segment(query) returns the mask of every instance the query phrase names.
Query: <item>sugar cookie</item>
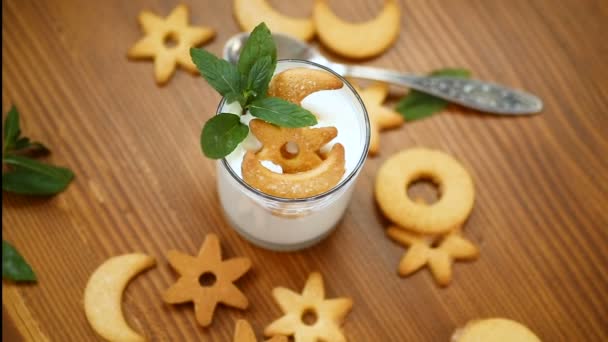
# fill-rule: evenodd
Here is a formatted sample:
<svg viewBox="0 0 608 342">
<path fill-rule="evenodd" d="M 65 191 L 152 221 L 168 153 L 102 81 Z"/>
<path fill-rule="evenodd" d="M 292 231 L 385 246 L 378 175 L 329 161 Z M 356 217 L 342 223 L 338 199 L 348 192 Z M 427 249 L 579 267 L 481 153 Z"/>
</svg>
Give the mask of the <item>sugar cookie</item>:
<svg viewBox="0 0 608 342">
<path fill-rule="evenodd" d="M 411 274 L 428 264 L 432 274 L 439 285 L 444 286 L 448 285 L 451 281 L 452 277 L 452 265 L 454 260 L 473 260 L 477 258 L 479 254 L 478 248 L 469 241 L 465 239 L 457 232 L 453 232 L 443 237 L 432 237 L 408 232 L 400 228 L 392 226 L 387 231 L 387 235 L 394 240 L 407 247 L 407 251 L 401 260 L 398 270 L 400 275 L 406 276 Z M 436 248 L 433 245 L 434 239 L 438 239 L 439 243 Z"/>
<path fill-rule="evenodd" d="M 256 153 L 256 157 L 260 160 L 268 160 L 276 164 L 281 166 L 283 173 L 295 173 L 310 170 L 322 163 L 322 159 L 319 154 L 320 149 L 337 136 L 337 129 L 333 127 L 308 128 L 310 127 L 296 128 L 279 127 L 255 118 L 249 123 L 251 131 L 262 144 L 262 148 Z M 293 146 L 293 150 L 289 152 L 289 146 Z"/>
<path fill-rule="evenodd" d="M 352 307 L 353 301 L 349 298 L 326 299 L 322 277 L 320 273 L 311 273 L 301 294 L 296 293 L 291 290 L 281 287 L 275 288 L 272 293 L 275 300 L 285 314 L 265 328 L 264 335 L 269 336 L 278 335 L 293 336 L 295 342 L 328 341 L 337 342 L 346 340 L 340 328 L 341 323 Z M 304 317 L 309 314 L 317 319 L 313 322 L 307 322 Z"/>
<path fill-rule="evenodd" d="M 474 202 L 474 187 L 472 178 L 467 171 L 457 160 L 445 153 L 424 148 L 412 148 L 398 153 L 390 157 L 380 168 L 377 174 L 375 188 L 375 196 L 382 211 L 391 221 L 404 228 L 417 233 L 428 234 L 436 234 L 445 233 L 463 225 L 472 210 Z M 431 205 L 416 203 L 409 198 L 406 191 L 409 184 L 419 179 L 430 179 L 439 186 L 440 197 L 438 201 Z"/>
<path fill-rule="evenodd" d="M 275 75 L 272 79 L 268 91 L 269 96 L 278 97 L 299 105 L 304 98 L 312 93 L 323 90 L 328 90 L 339 89 L 343 86 L 343 82 L 338 78 L 332 74 L 326 71 L 306 68 L 292 68 Z"/>
<path fill-rule="evenodd" d="M 372 57 L 382 53 L 392 45 L 398 36 L 400 25 L 400 10 L 396 0 L 386 0 L 384 7 L 380 13 L 373 19 L 362 23 L 355 23 L 347 22 L 338 17 L 333 13 L 326 0 L 316 0 L 313 9 L 313 17 L 319 38 L 324 45 L 334 52 L 349 58 L 360 59 Z"/>
<path fill-rule="evenodd" d="M 303 198 L 310 197 L 324 193 L 334 187 L 340 180 L 345 171 L 345 153 L 344 148 L 341 144 L 337 143 L 332 148 L 323 162 L 316 167 L 310 170 L 302 172 L 290 174 L 281 174 L 273 172 L 264 167 L 254 153 L 250 151 L 245 154 L 242 165 L 242 173 L 244 181 L 253 187 L 269 195 L 286 198 Z"/>
<path fill-rule="evenodd" d="M 503 318 L 493 318 L 489 319 L 469 321 L 464 328 L 457 330 L 451 338 L 451 342 L 477 342 L 481 341 L 486 342 L 538 342 L 542 341 L 532 331 L 522 324 L 515 321 Z"/>
<path fill-rule="evenodd" d="M 139 21 L 145 34 L 128 52 L 128 57 L 135 59 L 154 59 L 155 77 L 158 84 L 163 84 L 167 82 L 173 74 L 177 65 L 181 66 L 192 73 L 198 73 L 197 69 L 190 57 L 189 50 L 192 46 L 197 46 L 211 39 L 215 33 L 211 28 L 203 27 L 189 26 L 188 21 L 188 8 L 184 5 L 178 5 L 169 15 L 167 18 L 162 18 L 148 11 L 141 12 L 139 16 Z M 174 41 L 176 45 L 172 47 L 166 47 L 166 41 Z"/>
<path fill-rule="evenodd" d="M 242 319 L 237 321 L 235 331 L 233 342 L 257 342 L 256 337 L 254 332 L 250 324 L 245 320 Z M 278 336 L 278 334 L 265 342 L 286 342 L 288 341 L 287 337 L 283 336 Z"/>
<path fill-rule="evenodd" d="M 369 117 L 370 125 L 370 137 L 369 154 L 374 155 L 379 151 L 380 141 L 380 131 L 401 126 L 404 121 L 403 116 L 396 112 L 382 105 L 388 94 L 389 89 L 387 84 L 382 82 L 375 82 L 363 89 L 359 87 L 351 81 L 351 83 L 355 88 L 363 101 Z"/>
<path fill-rule="evenodd" d="M 286 34 L 305 41 L 310 40 L 314 35 L 315 31 L 314 24 L 311 18 L 294 18 L 283 14 L 274 9 L 266 0 L 234 0 L 234 15 L 242 30 L 250 33 L 260 22 L 264 22 L 273 33 L 279 33 Z"/>
<path fill-rule="evenodd" d="M 144 337 L 140 335 L 131 329 L 124 318 L 121 307 L 123 293 L 130 280 L 141 272 L 155 265 L 155 258 L 139 253 L 133 253 L 110 258 L 98 267 L 90 277 L 84 292 L 84 307 L 86 316 L 93 329 L 106 340 L 113 341 L 128 341 L 132 342 L 145 341 Z"/>
<path fill-rule="evenodd" d="M 167 256 L 170 265 L 181 275 L 176 283 L 163 293 L 162 298 L 166 303 L 175 304 L 189 302 L 194 302 L 195 314 L 198 323 L 205 327 L 211 324 L 214 312 L 218 302 L 235 308 L 244 309 L 248 307 L 248 300 L 233 282 L 245 274 L 251 268 L 251 261 L 247 258 L 237 258 L 222 260 L 219 240 L 215 234 L 208 234 L 197 256 L 193 257 L 174 250 L 168 251 Z"/>
</svg>

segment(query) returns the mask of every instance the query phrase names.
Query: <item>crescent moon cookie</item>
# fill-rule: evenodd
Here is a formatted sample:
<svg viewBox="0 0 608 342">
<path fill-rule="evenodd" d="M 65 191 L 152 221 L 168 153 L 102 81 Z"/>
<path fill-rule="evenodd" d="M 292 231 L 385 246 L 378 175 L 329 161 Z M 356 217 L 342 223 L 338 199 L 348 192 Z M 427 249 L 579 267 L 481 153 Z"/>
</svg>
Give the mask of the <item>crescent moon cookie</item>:
<svg viewBox="0 0 608 342">
<path fill-rule="evenodd" d="M 474 187 L 472 178 L 467 171 L 457 160 L 445 153 L 435 150 L 423 148 L 412 148 L 398 153 L 390 157 L 380 168 L 377 174 L 375 188 L 375 196 L 381 210 L 389 219 L 400 227 L 416 233 L 425 234 L 443 234 L 462 226 L 472 211 L 474 200 Z M 408 185 L 419 179 L 430 179 L 439 186 L 440 196 L 438 201 L 430 205 L 415 202 L 410 199 L 406 191 Z"/>
<path fill-rule="evenodd" d="M 307 96 L 315 92 L 323 90 L 333 90 L 342 88 L 343 82 L 338 78 L 332 74 L 326 71 L 306 68 L 292 68 L 275 75 L 271 81 L 268 91 L 269 96 L 278 97 L 299 105 L 302 100 Z"/>
<path fill-rule="evenodd" d="M 374 155 L 379 151 L 380 141 L 380 131 L 401 126 L 403 124 L 404 120 L 403 116 L 396 112 L 382 105 L 388 94 L 389 89 L 387 84 L 382 82 L 375 82 L 363 89 L 362 89 L 352 82 L 351 83 L 359 94 L 364 103 L 368 113 L 370 122 L 370 137 L 369 154 Z"/>
<path fill-rule="evenodd" d="M 130 280 L 141 272 L 155 265 L 155 259 L 145 254 L 134 253 L 113 257 L 107 260 L 96 269 L 90 277 L 86 286 L 84 294 L 84 307 L 86 316 L 93 329 L 101 336 L 108 341 L 133 342 L 145 341 L 144 337 L 131 329 L 124 318 L 121 307 L 123 293 Z"/>
<path fill-rule="evenodd" d="M 541 342 L 540 338 L 535 335 L 532 331 L 522 324 L 515 321 L 503 318 L 490 318 L 492 319 L 477 320 L 471 321 L 466 324 L 464 328 L 458 329 L 451 338 L 451 342 L 476 342 L 480 341 L 487 342 Z"/>
<path fill-rule="evenodd" d="M 236 324 L 235 332 L 233 342 L 256 342 L 257 340 L 254 332 L 250 324 L 245 320 L 239 319 Z M 286 342 L 288 341 L 287 337 L 283 336 L 278 336 L 278 334 L 265 342 Z"/>
<path fill-rule="evenodd" d="M 360 23 L 353 23 L 347 22 L 336 16 L 332 11 L 328 4 L 327 0 L 316 0 L 313 9 L 313 17 L 319 38 L 324 45 L 334 52 L 349 58 L 358 59 L 362 59 L 372 57 L 380 54 L 390 47 L 398 37 L 400 25 L 400 10 L 397 4 L 396 0 L 386 0 L 383 9 L 374 19 Z"/>
<path fill-rule="evenodd" d="M 273 32 L 286 34 L 305 41 L 309 40 L 314 36 L 315 30 L 314 24 L 311 18 L 295 18 L 282 14 L 276 10 L 265 0 L 234 0 L 234 15 L 243 31 L 249 32 L 261 22 L 265 22 L 269 29 Z"/>
<path fill-rule="evenodd" d="M 128 57 L 135 59 L 154 59 L 154 65 L 155 77 L 158 84 L 164 84 L 170 79 L 178 65 L 193 73 L 198 73 L 197 68 L 190 58 L 189 49 L 206 42 L 216 34 L 210 27 L 196 26 L 189 26 L 188 21 L 188 8 L 184 5 L 178 5 L 166 18 L 162 18 L 149 11 L 142 11 L 138 18 L 145 35 L 142 39 L 135 43 L 128 52 Z M 166 46 L 168 41 L 173 41 L 176 45 L 171 47 Z"/>
<path fill-rule="evenodd" d="M 326 299 L 322 276 L 317 272 L 313 272 L 309 276 L 301 295 L 286 288 L 280 287 L 273 289 L 272 294 L 284 315 L 267 326 L 264 332 L 266 336 L 282 335 L 293 336 L 295 342 L 330 341 L 335 342 L 346 341 L 340 326 L 344 318 L 352 308 L 354 302 L 349 298 L 342 298 Z"/>
<path fill-rule="evenodd" d="M 170 265 L 181 275 L 176 283 L 163 293 L 162 298 L 167 303 L 174 304 L 190 302 L 194 302 L 195 315 L 199 324 L 205 327 L 211 324 L 214 312 L 218 303 L 245 310 L 248 306 L 248 300 L 240 290 L 232 283 L 245 274 L 251 268 L 251 261 L 247 258 L 237 258 L 222 260 L 220 242 L 216 235 L 208 234 L 197 256 L 193 257 L 174 250 L 168 251 L 167 256 Z"/>
<path fill-rule="evenodd" d="M 415 272 L 428 264 L 429 267 L 437 283 L 441 286 L 446 286 L 451 282 L 452 276 L 452 265 L 454 260 L 473 260 L 477 258 L 479 254 L 478 248 L 472 243 L 462 237 L 460 233 L 454 231 L 436 241 L 437 237 L 426 236 L 412 233 L 406 231 L 401 228 L 392 226 L 387 231 L 387 235 L 394 240 L 408 248 L 399 265 L 398 271 L 401 276 L 406 276 Z M 434 247 L 435 242 L 439 243 Z"/>
</svg>

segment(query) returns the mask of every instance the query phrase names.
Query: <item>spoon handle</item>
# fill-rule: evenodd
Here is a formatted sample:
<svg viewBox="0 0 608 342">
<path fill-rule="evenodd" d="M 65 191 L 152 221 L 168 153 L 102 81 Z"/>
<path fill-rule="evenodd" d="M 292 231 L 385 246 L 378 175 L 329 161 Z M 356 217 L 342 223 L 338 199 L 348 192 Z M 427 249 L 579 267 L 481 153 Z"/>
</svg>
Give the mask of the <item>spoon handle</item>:
<svg viewBox="0 0 608 342">
<path fill-rule="evenodd" d="M 337 68 L 344 76 L 382 81 L 397 85 L 408 87 L 464 106 L 485 112 L 497 114 L 510 115 L 532 114 L 540 112 L 543 107 L 542 100 L 532 94 L 495 84 L 472 79 L 468 79 L 449 77 L 432 77 L 418 76 L 379 68 L 351 65 L 345 65 Z"/>
</svg>

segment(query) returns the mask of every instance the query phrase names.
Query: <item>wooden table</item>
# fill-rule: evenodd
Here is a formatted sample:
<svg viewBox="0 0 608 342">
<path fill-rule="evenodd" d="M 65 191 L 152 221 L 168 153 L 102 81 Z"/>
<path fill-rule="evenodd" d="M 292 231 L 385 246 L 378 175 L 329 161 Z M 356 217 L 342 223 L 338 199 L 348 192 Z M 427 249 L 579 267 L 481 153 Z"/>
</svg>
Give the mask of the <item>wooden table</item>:
<svg viewBox="0 0 608 342">
<path fill-rule="evenodd" d="M 108 257 L 140 250 L 156 257 L 159 266 L 135 279 L 125 293 L 123 308 L 130 325 L 155 341 L 230 341 L 236 319 L 247 318 L 258 332 L 282 314 L 269 293 L 279 284 L 300 291 L 310 271 L 319 270 L 324 275 L 329 296 L 350 296 L 356 302 L 343 327 L 351 341 L 448 341 L 455 328 L 474 318 L 501 316 L 525 323 L 545 341 L 608 341 L 608 65 L 608 1 L 495 0 L 401 1 L 402 29 L 398 41 L 387 53 L 365 64 L 421 73 L 447 66 L 468 67 L 479 78 L 528 89 L 546 101 L 542 115 L 516 118 L 489 116 L 457 108 L 383 134 L 381 154 L 368 160 L 358 181 L 354 198 L 338 230 L 325 241 L 308 250 L 286 254 L 256 248 L 234 232 L 223 218 L 217 197 L 214 162 L 203 157 L 198 143 L 202 123 L 213 114 L 220 97 L 200 78 L 179 70 L 167 86 L 158 88 L 153 79 L 151 63 L 127 61 L 126 50 L 141 36 L 136 17 L 145 8 L 166 16 L 177 1 L 3 1 L 2 113 L 14 103 L 22 111 L 22 131 L 52 147 L 51 162 L 71 167 L 77 176 L 66 192 L 46 200 L 3 194 L 3 237 L 18 247 L 37 272 L 39 284 L 17 286 L 3 280 L 3 340 L 86 341 L 99 339 L 85 320 L 82 291 L 91 272 Z M 454 265 L 454 283 L 444 289 L 437 287 L 427 269 L 407 278 L 397 277 L 396 266 L 405 249 L 387 239 L 383 230 L 388 224 L 375 206 L 372 190 L 377 168 L 393 153 L 415 145 L 437 148 L 453 154 L 471 170 L 476 184 L 477 201 L 464 233 L 482 249 L 479 261 Z M 190 305 L 172 306 L 163 304 L 158 296 L 177 278 L 163 255 L 171 247 L 193 254 L 210 231 L 221 237 L 225 256 L 251 257 L 254 269 L 237 283 L 252 303 L 247 312 L 221 307 L 209 329 L 198 328 Z M 239 31 L 229 1 L 186 1 L 191 9 L 191 22 L 216 28 L 217 38 L 205 47 L 218 55 L 226 39 Z M 344 19 L 367 20 L 381 8 L 381 1 L 331 1 L 331 5 Z M 300 1 L 292 5 L 271 1 L 284 13 L 301 16 L 310 13 L 312 1 Z"/>
</svg>

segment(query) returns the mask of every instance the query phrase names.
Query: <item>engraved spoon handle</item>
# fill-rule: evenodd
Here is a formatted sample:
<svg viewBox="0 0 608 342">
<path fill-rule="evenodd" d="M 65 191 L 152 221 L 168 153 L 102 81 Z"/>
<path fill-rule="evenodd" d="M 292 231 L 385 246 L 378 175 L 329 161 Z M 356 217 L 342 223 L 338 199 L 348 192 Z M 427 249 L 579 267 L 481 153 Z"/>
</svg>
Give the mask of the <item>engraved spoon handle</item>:
<svg viewBox="0 0 608 342">
<path fill-rule="evenodd" d="M 467 107 L 490 113 L 509 115 L 531 114 L 541 112 L 544 103 L 537 97 L 526 92 L 491 83 L 478 80 L 449 77 L 429 77 L 412 75 L 379 68 L 351 65 L 339 65 L 335 64 L 335 70 L 340 72 L 344 76 L 382 81 L 397 85 L 408 87 Z"/>
</svg>

